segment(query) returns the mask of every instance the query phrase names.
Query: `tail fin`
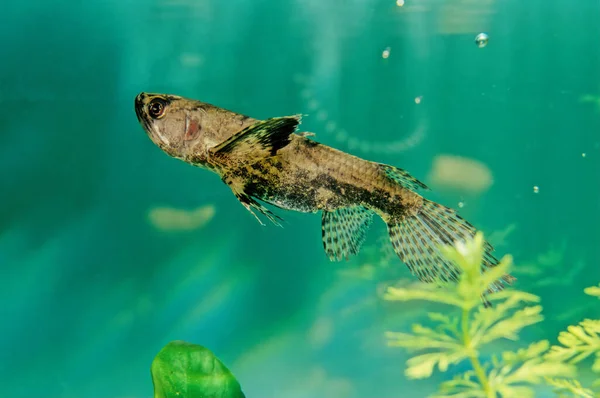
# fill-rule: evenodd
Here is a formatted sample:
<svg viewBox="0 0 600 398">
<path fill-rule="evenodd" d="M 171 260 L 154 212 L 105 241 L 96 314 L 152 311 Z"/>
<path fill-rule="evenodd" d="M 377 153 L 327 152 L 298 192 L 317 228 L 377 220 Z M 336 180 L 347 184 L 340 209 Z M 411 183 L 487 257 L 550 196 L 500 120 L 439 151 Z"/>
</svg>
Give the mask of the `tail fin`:
<svg viewBox="0 0 600 398">
<path fill-rule="evenodd" d="M 399 222 L 388 224 L 388 232 L 395 252 L 419 280 L 426 282 L 432 282 L 438 279 L 445 281 L 454 281 L 458 279 L 459 271 L 454 264 L 443 257 L 439 249 L 439 245 L 452 245 L 456 241 L 463 241 L 475 235 L 476 229 L 453 210 L 437 203 L 423 199 L 423 205 L 417 214 L 408 216 Z M 498 260 L 491 254 L 493 247 L 486 241 L 483 268 L 491 268 L 498 264 Z M 490 292 L 503 290 L 506 284 L 510 284 L 517 279 L 510 275 L 504 275 L 501 280 L 496 281 L 490 288 Z M 484 298 L 484 303 L 489 306 L 489 302 Z"/>
</svg>

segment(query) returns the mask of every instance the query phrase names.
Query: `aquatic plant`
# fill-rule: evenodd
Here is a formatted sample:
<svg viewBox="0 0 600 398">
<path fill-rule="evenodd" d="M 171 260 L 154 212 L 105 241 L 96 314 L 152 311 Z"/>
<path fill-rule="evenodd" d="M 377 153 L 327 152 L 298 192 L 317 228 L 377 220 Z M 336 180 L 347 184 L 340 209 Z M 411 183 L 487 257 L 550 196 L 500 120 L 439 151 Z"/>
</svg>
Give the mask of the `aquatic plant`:
<svg viewBox="0 0 600 398">
<path fill-rule="evenodd" d="M 535 385 L 544 385 L 562 396 L 595 397 L 594 392 L 575 379 L 577 371 L 576 365 L 591 355 L 596 355 L 592 370 L 600 373 L 600 320 L 584 320 L 578 325 L 569 327 L 558 336 L 559 345 L 551 346 L 548 340 L 539 341 L 519 349 L 491 355 L 489 360 L 483 361 L 481 352 L 499 339 L 518 340 L 520 331 L 525 327 L 541 322 L 543 318 L 539 297 L 522 291 L 508 289 L 488 294 L 489 285 L 502 275 L 509 273 L 512 262 L 511 256 L 504 256 L 496 268 L 481 272 L 484 249 L 483 235 L 479 232 L 474 238 L 466 242 L 457 242 L 455 247 L 447 246 L 442 248 L 445 256 L 456 264 L 462 271 L 458 282 L 454 284 L 423 284 L 406 288 L 389 287 L 384 297 L 388 301 L 401 301 L 422 300 L 449 305 L 452 309 L 443 313 L 429 313 L 429 318 L 435 326 L 429 327 L 414 323 L 411 333 L 387 332 L 389 346 L 401 347 L 417 354 L 408 360 L 405 373 L 408 378 L 421 379 L 430 377 L 436 367 L 443 373 L 451 366 L 466 361 L 470 362 L 471 369 L 441 384 L 435 397 L 479 398 L 504 397 L 533 397 Z M 586 293 L 600 297 L 600 286 L 587 288 Z M 483 294 L 494 305 L 489 308 L 483 308 L 480 299 Z"/>
<path fill-rule="evenodd" d="M 154 388 L 154 398 L 179 398 L 183 397 L 194 398 L 246 398 L 238 382 L 233 375 L 219 360 L 211 351 L 204 347 L 181 341 L 173 341 L 164 346 L 152 362 L 151 371 Z"/>
</svg>

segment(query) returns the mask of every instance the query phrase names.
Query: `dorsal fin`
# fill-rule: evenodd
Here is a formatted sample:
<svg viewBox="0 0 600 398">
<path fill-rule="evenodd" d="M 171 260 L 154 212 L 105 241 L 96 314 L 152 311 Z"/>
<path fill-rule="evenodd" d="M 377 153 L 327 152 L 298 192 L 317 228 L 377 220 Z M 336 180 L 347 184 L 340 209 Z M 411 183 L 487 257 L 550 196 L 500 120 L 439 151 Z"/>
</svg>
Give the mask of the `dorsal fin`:
<svg viewBox="0 0 600 398">
<path fill-rule="evenodd" d="M 420 189 L 429 190 L 429 188 L 423 183 L 414 177 L 410 175 L 406 170 L 400 169 L 396 167 L 384 164 L 379 164 L 389 178 L 398 183 L 405 188 L 415 191 Z"/>
<path fill-rule="evenodd" d="M 273 156 L 279 149 L 286 146 L 290 141 L 290 135 L 294 133 L 300 121 L 300 115 L 292 116 L 272 118 L 259 122 L 247 127 L 213 148 L 210 151 L 212 155 L 217 157 L 222 156 L 233 155 L 237 157 L 252 158 L 257 158 Z"/>
</svg>

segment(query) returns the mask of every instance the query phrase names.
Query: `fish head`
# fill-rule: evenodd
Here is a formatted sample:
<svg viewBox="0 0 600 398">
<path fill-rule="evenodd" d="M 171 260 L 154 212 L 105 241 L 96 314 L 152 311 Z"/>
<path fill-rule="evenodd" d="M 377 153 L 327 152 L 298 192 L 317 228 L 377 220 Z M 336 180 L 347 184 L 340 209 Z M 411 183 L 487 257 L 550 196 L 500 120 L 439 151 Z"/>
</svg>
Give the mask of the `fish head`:
<svg viewBox="0 0 600 398">
<path fill-rule="evenodd" d="M 135 110 L 138 120 L 151 140 L 166 153 L 175 158 L 180 159 L 198 166 L 204 166 L 207 159 L 208 150 L 229 138 L 238 131 L 257 121 L 256 120 L 203 102 L 174 95 L 145 93 L 141 92 L 135 99 Z"/>
<path fill-rule="evenodd" d="M 190 114 L 193 109 L 193 105 L 188 99 L 174 95 L 145 93 L 141 92 L 135 99 L 135 110 L 138 120 L 154 144 L 171 156 L 177 158 L 181 158 L 185 155 L 187 148 L 186 136 L 190 121 Z"/>
</svg>

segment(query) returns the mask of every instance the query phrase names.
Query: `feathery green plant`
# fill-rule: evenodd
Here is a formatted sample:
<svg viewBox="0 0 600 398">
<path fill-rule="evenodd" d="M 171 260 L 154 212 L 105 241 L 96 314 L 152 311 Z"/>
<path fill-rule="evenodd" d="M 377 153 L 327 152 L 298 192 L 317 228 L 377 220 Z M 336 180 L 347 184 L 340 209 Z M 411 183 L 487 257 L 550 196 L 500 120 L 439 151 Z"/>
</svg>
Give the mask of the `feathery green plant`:
<svg viewBox="0 0 600 398">
<path fill-rule="evenodd" d="M 527 347 L 492 356 L 490 361 L 483 363 L 479 352 L 491 343 L 500 339 L 518 340 L 518 334 L 523 328 L 543 321 L 540 297 L 522 291 L 506 289 L 500 292 L 487 293 L 491 283 L 510 271 L 512 256 L 505 256 L 495 268 L 481 272 L 484 249 L 483 235 L 479 232 L 474 238 L 466 242 L 457 242 L 455 247 L 449 246 L 443 247 L 443 254 L 460 268 L 461 274 L 457 284 L 422 284 L 417 287 L 399 288 L 389 286 L 384 298 L 390 301 L 424 300 L 449 305 L 453 309 L 444 313 L 429 313 L 429 318 L 436 326 L 428 327 L 418 324 L 412 325 L 412 333 L 387 332 L 389 345 L 403 348 L 418 353 L 407 361 L 406 377 L 417 379 L 429 378 L 436 367 L 443 373 L 451 366 L 469 360 L 472 369 L 442 383 L 436 397 L 476 398 L 517 397 L 534 397 L 534 385 L 543 384 L 554 387 L 556 392 L 565 396 L 593 397 L 593 391 L 583 387 L 579 381 L 572 379 L 576 374 L 576 364 L 593 354 L 597 357 L 592 369 L 600 373 L 600 321 L 584 320 L 577 326 L 571 326 L 558 337 L 559 345 L 550 347 L 550 342 L 546 340 L 533 343 Z M 585 289 L 586 293 L 600 297 L 600 286 Z M 490 308 L 484 308 L 481 301 L 483 294 L 494 305 Z"/>
</svg>

